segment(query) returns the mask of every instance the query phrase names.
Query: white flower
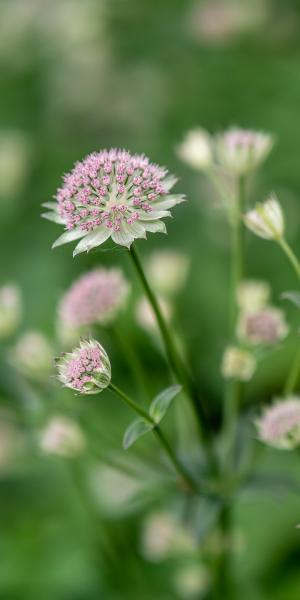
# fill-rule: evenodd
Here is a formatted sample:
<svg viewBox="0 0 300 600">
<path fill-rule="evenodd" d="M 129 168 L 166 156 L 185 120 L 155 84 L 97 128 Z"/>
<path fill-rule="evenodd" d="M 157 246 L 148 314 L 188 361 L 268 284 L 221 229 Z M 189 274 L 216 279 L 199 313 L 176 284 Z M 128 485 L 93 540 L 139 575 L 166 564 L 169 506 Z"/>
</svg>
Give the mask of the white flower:
<svg viewBox="0 0 300 600">
<path fill-rule="evenodd" d="M 260 237 L 271 240 L 277 240 L 283 237 L 284 231 L 284 218 L 281 207 L 276 197 L 273 196 L 263 203 L 258 203 L 255 208 L 246 213 L 244 217 L 244 221 L 248 229 Z"/>
<path fill-rule="evenodd" d="M 22 308 L 22 302 L 20 290 L 15 284 L 8 284 L 0 288 L 0 339 L 4 339 L 14 334 L 21 320 Z"/>
<path fill-rule="evenodd" d="M 221 370 L 223 377 L 227 379 L 234 379 L 242 381 L 249 381 L 252 377 L 256 369 L 256 360 L 252 353 L 246 350 L 233 346 L 228 346 L 225 351 L 223 356 Z"/>
<path fill-rule="evenodd" d="M 237 292 L 237 300 L 239 308 L 243 312 L 254 312 L 263 308 L 267 305 L 271 294 L 271 290 L 270 286 L 267 282 L 263 281 L 253 280 L 244 280 L 239 284 Z"/>
<path fill-rule="evenodd" d="M 147 559 L 155 562 L 159 562 L 175 554 L 189 554 L 194 552 L 196 548 L 196 541 L 191 532 L 180 523 L 175 518 L 171 513 L 165 511 L 161 511 L 150 514 L 145 520 L 142 533 L 142 552 Z"/>
<path fill-rule="evenodd" d="M 43 381 L 51 374 L 53 362 L 53 353 L 52 348 L 47 338 L 40 331 L 29 330 L 21 335 L 17 341 L 14 347 L 10 350 L 9 355 L 10 360 L 14 367 L 18 370 L 25 376 L 32 379 Z"/>
<path fill-rule="evenodd" d="M 208 169 L 212 166 L 213 159 L 212 150 L 212 142 L 211 137 L 207 131 L 201 128 L 197 128 L 188 132 L 185 137 L 182 143 L 177 146 L 176 153 L 181 160 L 197 170 L 204 171 Z"/>
<path fill-rule="evenodd" d="M 77 423 L 65 416 L 60 416 L 58 415 L 51 418 L 51 419 L 42 431 L 40 435 L 40 446 L 44 453 L 55 454 L 70 458 L 78 455 L 85 449 L 85 439 L 83 433 Z"/>
<path fill-rule="evenodd" d="M 244 175 L 254 170 L 266 159 L 274 144 L 274 138 L 270 135 L 263 132 L 258 132 L 244 129 L 232 128 L 217 136 L 215 145 L 216 153 L 220 166 L 236 175 Z"/>
<path fill-rule="evenodd" d="M 165 294 L 172 294 L 180 290 L 184 286 L 188 272 L 189 266 L 189 260 L 184 254 L 171 250 L 154 252 L 150 257 L 147 264 L 147 272 L 151 283 L 158 293 Z"/>
</svg>

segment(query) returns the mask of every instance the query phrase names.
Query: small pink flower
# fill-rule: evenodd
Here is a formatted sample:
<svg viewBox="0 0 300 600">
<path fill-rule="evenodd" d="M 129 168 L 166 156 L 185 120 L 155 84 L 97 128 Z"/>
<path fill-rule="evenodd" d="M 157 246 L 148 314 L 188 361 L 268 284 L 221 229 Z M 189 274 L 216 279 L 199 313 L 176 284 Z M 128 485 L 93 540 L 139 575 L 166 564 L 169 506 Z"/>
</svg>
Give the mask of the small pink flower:
<svg viewBox="0 0 300 600">
<path fill-rule="evenodd" d="M 262 441 L 271 446 L 281 449 L 292 449 L 300 444 L 300 397 L 293 396 L 284 400 L 280 400 L 271 406 L 266 408 L 262 416 L 256 422 L 259 437 Z"/>
<path fill-rule="evenodd" d="M 74 349 L 72 352 L 64 354 L 56 361 L 58 372 L 58 379 L 63 385 L 72 389 L 82 394 L 95 394 L 101 392 L 109 385 L 111 378 L 111 368 L 108 356 L 101 344 L 95 340 L 92 339 L 88 341 L 82 341 L 79 347 Z"/>
<path fill-rule="evenodd" d="M 129 285 L 122 273 L 119 269 L 109 269 L 99 268 L 85 274 L 75 281 L 68 291 L 64 295 L 60 303 L 59 310 L 59 315 L 61 322 L 71 328 L 78 328 L 96 323 L 106 324 L 112 321 L 125 303 L 129 292 Z"/>
<path fill-rule="evenodd" d="M 169 209 L 185 200 L 184 195 L 169 193 L 176 182 L 176 178 L 168 174 L 166 169 L 152 163 L 143 155 L 134 155 L 124 150 L 111 149 L 92 153 L 80 162 L 76 163 L 72 171 L 64 176 L 62 186 L 57 191 L 54 202 L 48 202 L 43 205 L 50 210 L 44 217 L 64 225 L 66 231 L 56 240 L 53 247 L 82 238 L 75 248 L 74 254 L 89 250 L 102 244 L 110 237 L 115 243 L 129 247 L 136 238 L 146 238 L 146 232 L 166 232 L 162 219 L 171 215 Z M 99 209 L 99 214 L 97 218 L 92 213 L 88 216 L 81 212 L 83 208 L 89 209 L 96 204 Z M 138 210 L 138 219 L 132 220 L 132 214 Z M 149 194 L 153 211 L 149 214 Z"/>
</svg>

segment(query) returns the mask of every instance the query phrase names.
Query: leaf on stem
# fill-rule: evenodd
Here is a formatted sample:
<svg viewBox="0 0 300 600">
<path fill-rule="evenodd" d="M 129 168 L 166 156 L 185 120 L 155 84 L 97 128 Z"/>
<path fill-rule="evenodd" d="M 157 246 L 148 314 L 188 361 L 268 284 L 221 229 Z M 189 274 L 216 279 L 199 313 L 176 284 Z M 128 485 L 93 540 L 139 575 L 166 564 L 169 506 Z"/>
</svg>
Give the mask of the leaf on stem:
<svg viewBox="0 0 300 600">
<path fill-rule="evenodd" d="M 148 422 L 141 418 L 139 418 L 132 422 L 126 430 L 123 439 L 123 445 L 124 449 L 127 449 L 133 445 L 135 441 L 150 431 L 154 428 L 154 424 Z"/>
<path fill-rule="evenodd" d="M 183 388 L 179 385 L 173 385 L 163 391 L 155 397 L 151 404 L 149 409 L 149 413 L 151 417 L 157 425 L 165 415 L 172 401 L 181 390 Z"/>
</svg>

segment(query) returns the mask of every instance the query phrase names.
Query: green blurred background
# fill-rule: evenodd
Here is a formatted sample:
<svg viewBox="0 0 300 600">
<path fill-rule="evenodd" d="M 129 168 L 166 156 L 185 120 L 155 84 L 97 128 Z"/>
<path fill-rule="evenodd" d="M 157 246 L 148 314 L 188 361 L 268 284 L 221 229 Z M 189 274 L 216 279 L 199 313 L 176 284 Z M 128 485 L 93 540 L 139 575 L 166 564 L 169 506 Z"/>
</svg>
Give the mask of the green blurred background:
<svg viewBox="0 0 300 600">
<path fill-rule="evenodd" d="M 144 153 L 180 176 L 177 189 L 187 194 L 189 202 L 174 210 L 174 219 L 168 223 L 168 236 L 153 235 L 137 244 L 142 254 L 148 255 L 155 249 L 174 248 L 190 256 L 191 266 L 186 287 L 176 300 L 174 326 L 181 333 L 216 430 L 219 426 L 222 387 L 219 366 L 227 335 L 229 247 L 227 226 L 202 177 L 178 161 L 174 150 L 188 129 L 199 125 L 215 132 L 233 124 L 273 132 L 278 142 L 269 160 L 249 188 L 249 203 L 259 200 L 271 191 L 276 191 L 286 212 L 288 237 L 295 251 L 300 250 L 300 171 L 299 167 L 300 45 L 300 2 L 294 0 L 144 0 L 0 0 L 0 66 L 1 70 L 0 121 L 1 284 L 16 283 L 21 287 L 24 303 L 22 326 L 15 336 L 29 329 L 41 330 L 55 344 L 55 322 L 58 299 L 78 274 L 96 265 L 121 265 L 132 283 L 132 302 L 119 325 L 125 338 L 141 355 L 153 394 L 170 381 L 158 345 L 135 325 L 134 302 L 140 291 L 125 252 L 117 250 L 97 252 L 72 258 L 70 245 L 51 251 L 51 244 L 59 234 L 59 227 L 40 218 L 41 203 L 51 199 L 63 173 L 88 152 L 113 145 Z M 4 348 L 0 386 L 2 408 L 22 447 L 12 465 L 3 460 L 1 470 L 0 600 L 94 600 L 194 598 L 205 597 L 205 574 L 202 592 L 175 576 L 194 565 L 195 558 L 183 550 L 155 562 L 144 554 L 141 542 L 145 516 L 158 508 L 179 512 L 185 509 L 153 479 L 158 453 L 154 442 L 148 440 L 124 460 L 121 448 L 122 434 L 131 417 L 108 392 L 86 404 L 52 383 L 38 387 L 16 376 L 6 361 Z M 242 493 L 236 508 L 237 547 L 235 557 L 237 582 L 244 597 L 253 600 L 294 600 L 300 596 L 300 533 L 295 527 L 300 517 L 300 492 L 285 491 L 284 478 L 299 473 L 300 457 L 263 449 L 260 484 Z M 75 467 L 63 459 L 41 456 L 36 446 L 36 431 L 47 416 L 58 412 L 78 418 L 89 439 L 89 451 Z M 282 305 L 280 293 L 296 287 L 293 273 L 275 246 L 250 236 L 247 240 L 247 275 L 271 281 L 274 302 Z M 298 340 L 292 333 L 285 345 L 262 362 L 248 393 L 247 407 L 252 415 L 260 404 L 279 392 Z M 136 394 L 136 385 L 109 331 L 100 332 L 111 357 L 115 382 Z M 116 482 L 105 461 L 111 456 L 137 467 L 140 479 L 146 459 L 145 488 L 135 489 L 136 479 Z M 270 478 L 280 470 L 284 485 L 263 486 L 265 472 Z M 287 306 L 289 321 L 296 332 L 300 320 L 295 310 Z M 205 551 L 200 548 L 199 564 L 205 569 Z M 174 431 L 175 414 L 169 422 L 170 436 Z M 199 528 L 205 524 L 205 513 L 200 513 Z M 163 481 L 165 464 L 159 465 Z M 253 430 L 244 434 L 253 439 Z"/>
</svg>

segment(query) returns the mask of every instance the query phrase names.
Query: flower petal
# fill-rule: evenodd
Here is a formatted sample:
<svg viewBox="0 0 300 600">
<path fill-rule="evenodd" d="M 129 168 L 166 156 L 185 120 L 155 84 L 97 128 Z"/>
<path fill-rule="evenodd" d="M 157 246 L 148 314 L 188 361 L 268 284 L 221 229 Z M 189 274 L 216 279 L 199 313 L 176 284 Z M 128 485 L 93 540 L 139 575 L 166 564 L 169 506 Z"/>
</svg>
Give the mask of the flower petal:
<svg viewBox="0 0 300 600">
<path fill-rule="evenodd" d="M 84 236 L 85 232 L 80 229 L 72 229 L 74 230 L 66 231 L 53 243 L 52 248 L 52 249 L 59 246 L 69 242 L 71 242 Z"/>
<path fill-rule="evenodd" d="M 141 221 L 154 221 L 154 220 L 172 216 L 170 212 L 165 210 L 159 211 L 153 210 L 148 212 L 142 213 L 140 213 L 140 217 L 139 217 Z"/>
<path fill-rule="evenodd" d="M 111 230 L 104 225 L 101 225 L 95 229 L 95 230 L 88 234 L 78 243 L 73 252 L 73 257 L 80 253 L 85 252 L 89 252 L 93 248 L 98 246 L 105 242 L 111 235 Z"/>
<path fill-rule="evenodd" d="M 125 246 L 129 248 L 135 237 L 143 237 L 141 236 L 136 236 L 134 235 L 134 231 L 131 229 L 132 225 L 130 226 L 124 222 L 120 224 L 120 230 L 118 231 L 112 231 L 112 232 L 111 236 L 113 241 L 118 244 Z M 143 232 L 145 236 L 145 230 L 143 227 Z"/>
<path fill-rule="evenodd" d="M 42 204 L 42 206 L 46 208 L 48 208 L 55 211 L 57 210 L 58 203 L 54 201 L 49 201 Z"/>
<path fill-rule="evenodd" d="M 162 221 L 147 221 L 143 223 L 144 226 L 146 231 L 152 232 L 154 233 L 158 232 L 163 233 L 167 233 L 166 227 L 164 222 Z"/>
<path fill-rule="evenodd" d="M 43 213 L 42 212 L 41 217 L 56 223 L 60 224 L 64 224 L 64 220 L 55 212 L 46 212 L 48 213 Z"/>
<path fill-rule="evenodd" d="M 168 191 L 177 183 L 178 179 L 177 177 L 173 175 L 170 175 L 164 179 L 162 183 L 165 190 Z"/>
<path fill-rule="evenodd" d="M 181 194 L 175 194 L 173 195 L 169 195 L 164 199 L 157 202 L 152 202 L 151 205 L 154 209 L 161 210 L 169 209 L 175 206 L 176 205 L 186 201 L 186 199 L 185 195 Z"/>
</svg>

